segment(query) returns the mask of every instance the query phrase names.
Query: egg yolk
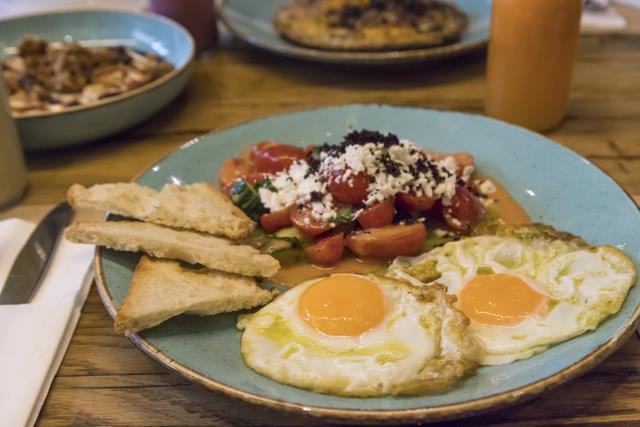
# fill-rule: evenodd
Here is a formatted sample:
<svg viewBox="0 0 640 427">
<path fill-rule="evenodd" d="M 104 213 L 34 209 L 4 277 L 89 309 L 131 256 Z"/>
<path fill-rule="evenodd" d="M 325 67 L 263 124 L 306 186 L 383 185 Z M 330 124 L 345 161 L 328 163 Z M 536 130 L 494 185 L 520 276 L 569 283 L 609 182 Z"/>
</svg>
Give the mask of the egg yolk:
<svg viewBox="0 0 640 427">
<path fill-rule="evenodd" d="M 385 315 L 384 297 L 380 288 L 372 281 L 365 278 L 349 274 L 334 274 L 315 283 L 308 287 L 301 295 L 298 302 L 298 313 L 306 323 L 321 333 L 332 336 L 357 336 L 373 328 L 382 322 Z"/>
<path fill-rule="evenodd" d="M 471 320 L 481 324 L 496 326 L 516 326 L 541 310 L 545 305 L 546 297 L 535 290 L 519 277 L 506 274 L 488 274 L 486 275 L 479 275 L 468 281 L 458 294 L 459 307 Z"/>
</svg>

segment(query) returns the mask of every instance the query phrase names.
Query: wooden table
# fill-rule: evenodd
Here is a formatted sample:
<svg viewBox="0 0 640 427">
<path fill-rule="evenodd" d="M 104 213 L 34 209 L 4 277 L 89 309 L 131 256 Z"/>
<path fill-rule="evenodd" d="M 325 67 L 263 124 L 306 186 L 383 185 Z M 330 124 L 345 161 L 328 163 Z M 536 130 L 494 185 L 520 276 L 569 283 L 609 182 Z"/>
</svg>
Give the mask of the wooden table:
<svg viewBox="0 0 640 427">
<path fill-rule="evenodd" d="M 303 108 L 350 103 L 388 103 L 482 113 L 484 82 L 484 52 L 437 63 L 398 68 L 364 69 L 312 64 L 277 57 L 232 43 L 213 56 L 196 61 L 187 91 L 167 109 L 143 125 L 105 141 L 60 151 L 28 155 L 30 190 L 16 212 L 33 211 L 62 200 L 68 186 L 76 182 L 86 185 L 129 180 L 138 172 L 186 141 L 210 130 L 259 117 Z M 266 423 L 294 425 L 310 421 L 282 415 L 211 393 L 169 372 L 146 357 L 125 338 L 114 334 L 111 320 L 93 289 L 86 304 L 75 335 L 41 412 L 38 425 L 241 425 Z M 640 194 L 640 37 L 637 31 L 611 35 L 591 35 L 582 37 L 575 69 L 569 114 L 563 124 L 547 135 L 586 157 L 611 175 L 631 194 Z M 523 426 L 558 424 L 640 424 L 640 341 L 636 335 L 605 362 L 585 376 L 560 387 L 531 402 L 465 421 L 466 425 L 490 425 L 496 423 Z"/>
</svg>

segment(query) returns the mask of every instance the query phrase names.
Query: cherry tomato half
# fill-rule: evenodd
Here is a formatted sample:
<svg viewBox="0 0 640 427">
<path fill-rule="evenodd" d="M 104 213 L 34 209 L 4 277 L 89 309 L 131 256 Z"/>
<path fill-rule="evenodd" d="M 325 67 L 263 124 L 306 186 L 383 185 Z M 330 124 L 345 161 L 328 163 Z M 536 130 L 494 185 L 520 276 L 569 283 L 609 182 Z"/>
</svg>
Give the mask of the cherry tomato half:
<svg viewBox="0 0 640 427">
<path fill-rule="evenodd" d="M 362 258 L 389 259 L 414 253 L 420 249 L 426 237 L 426 227 L 420 223 L 408 225 L 393 225 L 350 233 L 346 238 L 346 246 L 357 256 Z"/>
<path fill-rule="evenodd" d="M 265 231 L 269 233 L 273 233 L 292 224 L 290 216 L 291 207 L 277 211 L 268 213 L 261 215 L 259 220 L 260 224 Z"/>
<path fill-rule="evenodd" d="M 256 171 L 256 165 L 250 160 L 238 158 L 232 158 L 224 161 L 219 174 L 219 179 L 222 191 L 228 194 L 228 191 L 236 180 L 243 178 Z"/>
<path fill-rule="evenodd" d="M 251 151 L 251 160 L 256 164 L 258 172 L 274 173 L 288 169 L 291 164 L 296 160 L 302 159 L 306 159 L 306 151 L 302 148 L 280 143 L 275 141 L 263 141 L 253 147 Z"/>
<path fill-rule="evenodd" d="M 359 215 L 357 219 L 361 226 L 366 229 L 383 227 L 392 223 L 395 213 L 394 198 L 392 197 L 368 207 Z"/>
<path fill-rule="evenodd" d="M 406 193 L 399 193 L 396 197 L 397 206 L 406 211 L 413 212 L 421 212 L 430 209 L 438 199 L 435 197 L 430 197 L 425 195 L 419 196 L 414 194 Z"/>
<path fill-rule="evenodd" d="M 247 184 L 254 185 L 255 185 L 263 181 L 271 176 L 270 174 L 259 172 L 253 172 L 243 177 L 243 178 Z"/>
<path fill-rule="evenodd" d="M 332 266 L 341 260 L 344 252 L 344 238 L 342 232 L 322 239 L 311 245 L 305 247 L 304 252 L 310 263 L 321 266 L 326 267 Z"/>
<path fill-rule="evenodd" d="M 466 187 L 458 186 L 450 204 L 442 207 L 442 213 L 445 220 L 450 227 L 456 230 L 463 231 L 469 230 L 478 224 L 484 215 L 485 209 L 478 199 Z"/>
<path fill-rule="evenodd" d="M 290 216 L 291 221 L 296 228 L 305 236 L 313 238 L 333 228 L 329 223 L 317 219 L 313 217 L 309 206 L 306 205 L 302 207 L 294 207 L 291 209 Z"/>
<path fill-rule="evenodd" d="M 345 173 L 344 171 L 335 171 L 329 180 L 327 188 L 333 196 L 335 201 L 339 203 L 354 205 L 359 205 L 363 203 L 367 196 L 369 183 L 369 176 L 364 172 L 360 172 L 356 174 L 352 174 L 345 180 L 341 179 Z"/>
</svg>

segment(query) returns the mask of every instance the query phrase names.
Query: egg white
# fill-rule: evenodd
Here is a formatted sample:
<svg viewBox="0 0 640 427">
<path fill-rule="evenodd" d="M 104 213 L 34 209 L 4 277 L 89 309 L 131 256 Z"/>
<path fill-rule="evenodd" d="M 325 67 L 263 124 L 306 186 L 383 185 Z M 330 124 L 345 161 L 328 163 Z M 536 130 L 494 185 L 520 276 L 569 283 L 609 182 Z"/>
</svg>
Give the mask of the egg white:
<svg viewBox="0 0 640 427">
<path fill-rule="evenodd" d="M 634 264 L 623 252 L 611 246 L 589 247 L 581 239 L 541 226 L 536 225 L 511 228 L 500 235 L 470 237 L 444 245 L 418 257 L 396 259 L 388 271 L 390 276 L 411 281 L 414 285 L 421 286 L 439 283 L 445 286 L 449 294 L 456 295 L 468 282 L 479 274 L 503 273 L 519 277 L 537 291 L 547 297 L 547 305 L 543 311 L 516 326 L 507 327 L 484 325 L 472 320 L 469 331 L 483 343 L 485 354 L 480 364 L 502 364 L 529 357 L 545 350 L 552 344 L 564 341 L 594 329 L 605 319 L 619 310 L 629 289 L 635 283 L 636 273 Z M 413 276 L 420 276 L 420 271 L 434 275 L 423 282 Z"/>
<path fill-rule="evenodd" d="M 300 294 L 318 280 L 312 280 L 289 290 L 256 313 L 239 319 L 238 327 L 244 330 L 241 345 L 241 352 L 246 364 L 258 372 L 279 382 L 324 393 L 348 396 L 374 396 L 392 394 L 415 394 L 443 388 L 474 369 L 480 356 L 478 344 L 465 333 L 467 322 L 463 315 L 454 309 L 442 289 L 418 290 L 404 283 L 368 275 L 383 291 L 386 311 L 385 319 L 376 327 L 356 337 L 328 336 L 310 326 L 299 316 L 297 305 Z"/>
</svg>

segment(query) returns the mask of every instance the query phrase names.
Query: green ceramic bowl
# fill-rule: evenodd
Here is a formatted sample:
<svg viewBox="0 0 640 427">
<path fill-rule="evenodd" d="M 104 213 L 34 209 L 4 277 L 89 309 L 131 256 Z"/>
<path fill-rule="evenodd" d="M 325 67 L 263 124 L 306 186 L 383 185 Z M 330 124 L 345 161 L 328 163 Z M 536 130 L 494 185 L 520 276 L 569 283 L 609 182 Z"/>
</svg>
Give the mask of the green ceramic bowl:
<svg viewBox="0 0 640 427">
<path fill-rule="evenodd" d="M 178 95 L 187 82 L 194 53 L 194 43 L 189 33 L 177 23 L 163 17 L 150 14 L 114 11 L 86 10 L 84 11 L 58 12 L 26 16 L 0 21 L 0 58 L 26 34 L 36 35 L 51 41 L 81 41 L 112 40 L 116 44 L 125 44 L 138 50 L 156 54 L 173 64 L 175 69 L 166 75 L 138 89 L 106 99 L 94 105 L 72 107 L 60 112 L 48 112 L 17 119 L 17 127 L 24 150 L 38 150 L 62 147 L 96 140 L 129 128 L 148 118 L 165 106 Z"/>
<path fill-rule="evenodd" d="M 352 105 L 305 111 L 262 119 L 209 134 L 190 142 L 140 175 L 137 181 L 157 189 L 170 182 L 192 183 L 202 181 L 216 182 L 222 160 L 235 156 L 245 147 L 264 139 L 274 139 L 301 146 L 339 141 L 348 130 L 366 128 L 392 132 L 438 151 L 468 151 L 474 154 L 479 170 L 499 180 L 534 219 L 580 235 L 593 244 L 609 243 L 622 249 L 640 265 L 640 214 L 635 204 L 616 183 L 585 159 L 538 134 L 482 116 L 422 109 L 367 105 Z M 296 413 L 353 421 L 415 422 L 467 416 L 527 399 L 583 373 L 603 360 L 629 337 L 640 314 L 640 288 L 634 285 L 619 312 L 602 323 L 597 330 L 557 345 L 534 357 L 506 365 L 481 367 L 476 375 L 461 381 L 447 391 L 415 397 L 351 398 L 323 395 L 279 384 L 245 367 L 239 351 L 241 333 L 234 328 L 236 314 L 206 317 L 180 316 L 131 338 L 135 344 L 157 361 L 183 376 L 204 386 L 250 402 Z M 114 315 L 127 293 L 131 276 L 140 255 L 100 249 L 96 258 L 98 286 L 102 299 L 110 314 Z"/>
<path fill-rule="evenodd" d="M 253 46 L 283 55 L 312 61 L 354 65 L 387 65 L 413 63 L 457 56 L 483 48 L 488 43 L 491 12 L 491 0 L 452 0 L 469 18 L 469 26 L 458 42 L 446 45 L 428 48 L 374 52 L 343 52 L 317 49 L 294 44 L 282 38 L 272 24 L 273 15 L 281 5 L 290 0 L 272 0 L 266 1 L 244 0 L 224 0 L 219 7 L 219 14 L 225 24 L 233 34 Z"/>
</svg>

